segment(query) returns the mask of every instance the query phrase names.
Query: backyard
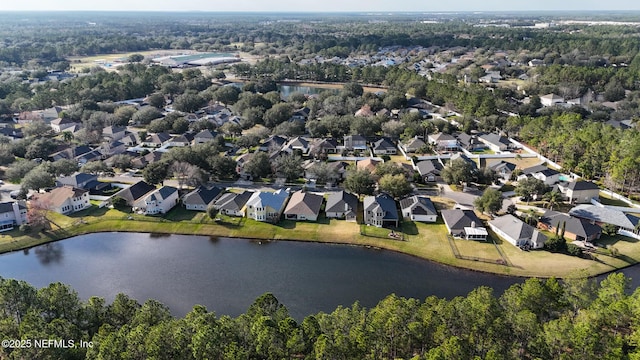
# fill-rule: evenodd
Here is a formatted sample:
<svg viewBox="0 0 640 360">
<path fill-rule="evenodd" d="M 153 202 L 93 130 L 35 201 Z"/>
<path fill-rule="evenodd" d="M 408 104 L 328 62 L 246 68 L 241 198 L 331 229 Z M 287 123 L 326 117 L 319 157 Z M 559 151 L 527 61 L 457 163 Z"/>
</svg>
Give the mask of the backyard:
<svg viewBox="0 0 640 360">
<path fill-rule="evenodd" d="M 393 229 L 394 233 L 404 234 L 399 238 L 389 238 L 390 229 L 362 226 L 354 222 L 322 218 L 316 222 L 298 222 L 284 220 L 275 225 L 250 219 L 218 215 L 213 220 L 203 212 L 188 211 L 179 206 L 163 217 L 134 214 L 115 209 L 93 207 L 70 216 L 50 212 L 48 217 L 52 224 L 49 231 L 23 235 L 18 229 L 0 235 L 0 252 L 19 250 L 40 244 L 86 233 L 120 231 L 129 231 L 174 234 L 187 234 L 274 240 L 294 240 L 349 244 L 367 246 L 401 252 L 429 260 L 458 267 L 507 275 L 544 277 L 552 276 L 567 277 L 582 271 L 589 275 L 596 275 L 640 262 L 640 248 L 635 240 L 620 236 L 604 237 L 599 241 L 604 245 L 613 245 L 620 252 L 617 257 L 597 253 L 595 261 L 541 250 L 523 251 L 495 236 L 495 243 L 455 240 L 455 251 L 447 237 L 447 231 L 442 219 L 435 223 L 416 223 L 405 220 L 399 229 Z"/>
</svg>

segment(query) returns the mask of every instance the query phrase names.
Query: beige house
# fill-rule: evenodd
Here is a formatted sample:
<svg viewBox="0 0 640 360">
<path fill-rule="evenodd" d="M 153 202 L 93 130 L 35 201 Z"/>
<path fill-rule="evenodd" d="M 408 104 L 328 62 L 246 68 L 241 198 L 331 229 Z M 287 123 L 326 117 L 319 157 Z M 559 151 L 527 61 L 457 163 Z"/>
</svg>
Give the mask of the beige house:
<svg viewBox="0 0 640 360">
<path fill-rule="evenodd" d="M 41 194 L 36 194 L 31 198 L 30 203 L 38 203 L 42 206 L 61 214 L 68 214 L 83 210 L 92 206 L 89 201 L 89 191 L 71 186 L 66 185 L 64 186 L 55 188 L 49 192 Z"/>
</svg>

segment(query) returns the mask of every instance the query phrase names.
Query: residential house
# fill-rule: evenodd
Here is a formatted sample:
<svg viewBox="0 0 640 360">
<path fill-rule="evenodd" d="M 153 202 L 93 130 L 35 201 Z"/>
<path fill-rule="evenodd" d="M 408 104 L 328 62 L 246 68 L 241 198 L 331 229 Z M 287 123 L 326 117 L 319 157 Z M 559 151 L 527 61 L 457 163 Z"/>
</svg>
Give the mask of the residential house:
<svg viewBox="0 0 640 360">
<path fill-rule="evenodd" d="M 377 196 L 366 196 L 363 201 L 364 211 L 364 220 L 365 224 L 380 227 L 394 225 L 392 226 L 399 227 L 399 218 L 395 200 L 390 196 L 386 194 L 381 194 Z"/>
<path fill-rule="evenodd" d="M 479 78 L 478 80 L 479 82 L 488 83 L 497 83 L 504 78 L 501 76 L 499 71 L 490 71 L 485 75 Z"/>
<path fill-rule="evenodd" d="M 193 141 L 194 144 L 200 144 L 208 142 L 214 140 L 218 134 L 214 131 L 210 130 L 202 130 L 194 136 Z"/>
<path fill-rule="evenodd" d="M 437 218 L 437 212 L 435 207 L 431 200 L 427 197 L 414 195 L 401 200 L 400 205 L 403 217 L 408 218 L 413 221 L 430 222 L 436 222 Z"/>
<path fill-rule="evenodd" d="M 401 146 L 405 153 L 409 154 L 410 153 L 417 153 L 422 152 L 427 148 L 427 144 L 421 139 L 416 136 L 416 137 L 412 138 L 405 143 L 401 145 Z"/>
<path fill-rule="evenodd" d="M 76 188 L 72 186 L 65 185 L 61 187 L 57 187 L 46 193 L 33 195 L 30 201 L 33 202 L 38 202 L 42 206 L 61 214 L 70 214 L 91 207 L 89 200 L 89 191 L 87 190 Z"/>
<path fill-rule="evenodd" d="M 98 192 L 105 189 L 111 187 L 110 183 L 98 182 L 98 174 L 90 174 L 77 172 L 73 174 L 68 176 L 61 176 L 56 179 L 56 186 L 62 186 L 67 185 L 82 189 L 88 190 L 91 192 Z"/>
<path fill-rule="evenodd" d="M 564 98 L 560 96 L 556 95 L 552 93 L 553 94 L 549 94 L 542 96 L 540 96 L 540 100 L 542 105 L 547 107 L 557 105 L 555 104 L 560 104 L 564 102 Z"/>
<path fill-rule="evenodd" d="M 98 149 L 105 159 L 106 158 L 114 155 L 126 153 L 127 149 L 127 145 L 118 140 L 116 141 L 104 142 Z"/>
<path fill-rule="evenodd" d="M 303 220 L 312 221 L 316 221 L 319 215 L 322 203 L 323 203 L 323 196 L 307 192 L 298 191 L 293 193 L 284 211 L 284 215 L 285 219 L 298 221 Z"/>
<path fill-rule="evenodd" d="M 377 166 L 377 165 L 381 163 L 381 161 L 370 158 L 365 158 L 367 159 L 361 160 L 356 162 L 356 166 L 357 170 L 367 170 L 372 173 L 374 173 Z"/>
<path fill-rule="evenodd" d="M 134 146 L 138 144 L 139 142 L 139 140 L 137 136 L 132 133 L 126 133 L 123 137 L 118 140 L 128 146 Z"/>
<path fill-rule="evenodd" d="M 350 150 L 366 150 L 367 148 L 367 142 L 365 137 L 361 135 L 345 135 L 344 138 L 344 145 L 345 149 Z"/>
<path fill-rule="evenodd" d="M 542 181 L 546 185 L 550 186 L 560 181 L 561 174 L 557 171 L 549 168 L 544 165 L 535 166 L 523 169 L 521 173 L 516 180 L 520 181 L 528 177 L 532 177 Z"/>
<path fill-rule="evenodd" d="M 532 226 L 529 225 L 512 215 L 508 214 L 497 218 L 496 218 L 488 222 L 489 227 L 499 236 L 513 245 L 522 249 L 539 249 L 543 247 L 547 239 L 547 237 Z"/>
<path fill-rule="evenodd" d="M 371 117 L 375 115 L 375 113 L 373 112 L 368 104 L 364 104 L 358 111 L 356 111 L 354 115 L 357 117 Z"/>
<path fill-rule="evenodd" d="M 217 210 L 221 213 L 229 216 L 233 216 L 244 217 L 245 215 L 246 203 L 254 193 L 247 191 L 242 192 L 244 193 L 231 193 L 231 192 L 222 194 L 216 201 L 215 199 L 213 206 Z"/>
<path fill-rule="evenodd" d="M 482 142 L 480 141 L 476 135 L 470 135 L 466 133 L 462 132 L 456 134 L 456 139 L 457 137 L 459 147 L 471 152 L 484 150 L 487 146 Z"/>
<path fill-rule="evenodd" d="M 422 178 L 424 182 L 436 182 L 440 177 L 441 172 L 443 168 L 441 164 L 436 160 L 424 160 L 417 163 L 416 165 L 418 172 Z"/>
<path fill-rule="evenodd" d="M 147 138 L 142 141 L 142 145 L 148 147 L 160 147 L 170 140 L 172 139 L 172 137 L 169 133 L 164 132 L 160 133 L 148 134 Z"/>
<path fill-rule="evenodd" d="M 67 118 L 58 118 L 52 121 L 51 121 L 50 125 L 52 129 L 55 133 L 59 133 L 64 131 L 79 124 L 72 120 Z"/>
<path fill-rule="evenodd" d="M 132 166 L 137 169 L 142 169 L 148 165 L 148 164 L 156 162 L 161 160 L 163 153 L 162 153 L 158 151 L 153 151 L 146 154 L 146 155 L 135 158 L 132 161 Z"/>
<path fill-rule="evenodd" d="M 631 214 L 625 213 L 621 211 L 603 206 L 598 206 L 587 204 L 583 204 L 577 206 L 570 210 L 569 214 L 575 217 L 587 220 L 593 223 L 601 226 L 607 224 L 617 226 L 617 233 L 621 235 L 640 239 L 640 218 Z"/>
<path fill-rule="evenodd" d="M 81 166 L 89 162 L 94 161 L 98 161 L 102 159 L 103 155 L 100 149 L 96 149 L 89 152 L 76 157 L 75 160 L 77 161 L 79 166 Z"/>
<path fill-rule="evenodd" d="M 394 143 L 388 139 L 386 138 L 381 138 L 373 143 L 372 148 L 374 154 L 379 155 L 394 155 L 397 153 L 397 149 Z"/>
<path fill-rule="evenodd" d="M 6 127 L 0 127 L 0 136 L 4 136 L 13 139 L 11 140 L 15 140 L 23 138 L 23 134 L 22 129 L 16 129 L 12 127 L 8 126 L 4 126 Z"/>
<path fill-rule="evenodd" d="M 185 206 L 186 210 L 206 211 L 208 207 L 213 205 L 215 201 L 224 193 L 224 189 L 215 186 L 210 188 L 200 186 L 194 190 L 184 196 L 182 201 Z"/>
<path fill-rule="evenodd" d="M 306 107 L 302 108 L 294 111 L 291 118 L 292 120 L 305 121 L 308 119 L 310 112 L 310 108 Z"/>
<path fill-rule="evenodd" d="M 357 211 L 359 201 L 357 196 L 344 191 L 330 193 L 327 199 L 325 210 L 326 216 L 329 218 L 334 218 L 345 219 L 354 222 L 356 221 Z"/>
<path fill-rule="evenodd" d="M 435 148 L 440 151 L 455 151 L 459 148 L 457 139 L 453 136 L 449 134 L 443 133 L 439 133 L 435 134 L 428 134 L 428 140 L 430 144 L 434 145 Z"/>
<path fill-rule="evenodd" d="M 85 154 L 90 153 L 93 149 L 86 145 L 81 145 L 79 146 L 68 147 L 49 155 L 50 161 L 55 161 L 63 159 L 75 159 Z"/>
<path fill-rule="evenodd" d="M 480 240 L 485 241 L 488 235 L 488 233 L 484 227 L 482 227 L 482 221 L 477 216 L 473 210 L 468 210 L 454 209 L 452 210 L 442 210 L 441 213 L 442 216 L 448 231 L 452 236 L 469 240 Z"/>
<path fill-rule="evenodd" d="M 179 199 L 178 190 L 176 187 L 164 186 L 150 192 L 134 203 L 133 210 L 139 212 L 149 215 L 164 214 L 171 210 L 174 206 L 178 204 Z"/>
<path fill-rule="evenodd" d="M 293 153 L 295 151 L 299 151 L 303 154 L 308 154 L 311 145 L 310 141 L 302 137 L 295 137 L 289 141 L 283 146 L 282 151 L 289 153 Z"/>
<path fill-rule="evenodd" d="M 505 181 L 509 181 L 512 175 L 516 168 L 515 164 L 511 163 L 501 160 L 488 167 L 492 170 L 495 171 L 496 175 Z"/>
<path fill-rule="evenodd" d="M 246 204 L 246 216 L 257 221 L 270 222 L 274 223 L 278 222 L 281 216 L 290 193 L 286 190 L 280 189 L 275 192 L 258 191 L 253 194 Z"/>
<path fill-rule="evenodd" d="M 284 137 L 279 135 L 272 135 L 269 137 L 264 141 L 262 143 L 259 148 L 260 151 L 271 151 L 276 149 L 280 150 L 288 140 Z"/>
<path fill-rule="evenodd" d="M 125 126 L 109 126 L 104 128 L 103 127 L 102 136 L 105 138 L 115 141 L 119 140 L 125 137 L 128 133 Z"/>
<path fill-rule="evenodd" d="M 455 161 L 459 160 L 459 159 L 464 161 L 471 165 L 472 169 L 477 169 L 478 166 L 477 163 L 465 155 L 461 153 L 455 153 L 450 157 L 449 161 L 449 165 Z"/>
<path fill-rule="evenodd" d="M 572 203 L 590 203 L 592 199 L 599 200 L 599 195 L 600 189 L 597 184 L 587 181 L 580 180 L 575 182 L 561 183 L 557 185 L 562 194 L 564 194 L 568 200 Z"/>
<path fill-rule="evenodd" d="M 332 138 L 327 138 L 323 139 L 315 139 L 311 142 L 310 149 L 310 153 L 315 155 L 320 154 L 333 154 L 337 153 L 338 144 L 336 140 Z"/>
<path fill-rule="evenodd" d="M 0 232 L 12 230 L 15 226 L 19 226 L 28 222 L 27 212 L 27 208 L 24 202 L 6 202 L 0 203 Z"/>
<path fill-rule="evenodd" d="M 184 147 L 189 146 L 191 145 L 193 140 L 194 140 L 194 136 L 192 133 L 188 132 L 183 134 L 175 136 L 165 144 L 169 147 Z"/>
<path fill-rule="evenodd" d="M 347 173 L 348 163 L 342 161 L 332 162 L 324 162 L 313 160 L 308 160 L 303 163 L 304 173 L 304 178 L 308 180 L 317 180 L 316 170 L 318 166 L 327 166 L 331 171 L 327 180 L 327 183 L 333 183 L 337 182 L 346 178 Z"/>
<path fill-rule="evenodd" d="M 127 205 L 132 207 L 149 193 L 157 189 L 156 187 L 147 183 L 143 181 L 140 181 L 128 187 L 121 190 L 114 195 L 113 198 L 119 197 L 125 199 Z"/>
<path fill-rule="evenodd" d="M 505 152 L 510 150 L 514 147 L 509 140 L 505 137 L 498 134 L 492 133 L 484 134 L 479 137 L 479 140 L 485 144 L 493 151 L 497 153 Z"/>
<path fill-rule="evenodd" d="M 564 225 L 564 237 L 571 240 L 584 241 L 592 242 L 594 240 L 600 238 L 602 231 L 601 227 L 586 220 L 573 217 L 566 214 L 551 210 L 547 210 L 540 219 L 538 223 L 539 228 L 553 232 L 561 229 Z"/>
</svg>

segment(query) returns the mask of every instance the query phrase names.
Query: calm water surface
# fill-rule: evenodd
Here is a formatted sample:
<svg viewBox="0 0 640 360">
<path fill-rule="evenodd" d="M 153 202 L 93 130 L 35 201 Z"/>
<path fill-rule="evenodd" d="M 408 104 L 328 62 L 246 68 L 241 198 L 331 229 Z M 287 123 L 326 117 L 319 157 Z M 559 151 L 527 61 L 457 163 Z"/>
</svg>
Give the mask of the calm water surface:
<svg viewBox="0 0 640 360">
<path fill-rule="evenodd" d="M 522 279 L 484 274 L 452 268 L 397 253 L 350 246 L 292 242 L 256 242 L 240 239 L 212 239 L 200 236 L 159 236 L 137 233 L 101 233 L 80 236 L 29 250 L 0 255 L 0 277 L 22 279 L 40 288 L 57 281 L 71 285 L 85 299 L 91 296 L 100 296 L 110 302 L 120 291 L 142 302 L 152 297 L 169 306 L 175 316 L 183 316 L 196 304 L 201 304 L 220 315 L 236 316 L 245 311 L 255 298 L 266 292 L 272 292 L 287 306 L 293 316 L 300 319 L 307 315 L 321 311 L 330 312 L 339 305 L 348 306 L 357 301 L 370 308 L 390 293 L 422 299 L 431 295 L 448 298 L 466 294 L 476 287 L 484 285 L 494 287 L 496 294 Z"/>
</svg>

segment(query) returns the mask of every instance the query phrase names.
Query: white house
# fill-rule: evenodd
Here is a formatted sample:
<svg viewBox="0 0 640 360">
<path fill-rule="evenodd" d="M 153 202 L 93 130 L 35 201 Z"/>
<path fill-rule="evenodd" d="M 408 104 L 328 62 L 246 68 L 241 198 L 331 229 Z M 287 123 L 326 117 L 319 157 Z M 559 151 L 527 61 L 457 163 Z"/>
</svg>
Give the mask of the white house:
<svg viewBox="0 0 640 360">
<path fill-rule="evenodd" d="M 547 237 L 541 233 L 535 228 L 523 222 L 514 216 L 509 214 L 502 216 L 488 222 L 490 228 L 498 235 L 513 245 L 522 249 L 529 249 L 527 248 L 539 249 L 543 247 Z"/>
<path fill-rule="evenodd" d="M 17 202 L 5 202 L 0 204 L 0 232 L 12 230 L 15 226 L 19 226 L 27 223 L 27 209 L 25 204 Z"/>
<path fill-rule="evenodd" d="M 178 202 L 178 189 L 173 187 L 163 186 L 163 187 L 148 193 L 141 199 L 134 204 L 133 209 L 135 211 L 140 211 L 146 215 L 165 214 L 175 206 Z"/>
<path fill-rule="evenodd" d="M 403 217 L 411 219 L 412 221 L 431 222 L 436 222 L 437 218 L 437 212 L 434 205 L 428 197 L 420 196 L 415 195 L 401 200 L 400 203 Z"/>
<path fill-rule="evenodd" d="M 545 106 L 552 106 L 556 104 L 559 104 L 564 102 L 564 98 L 555 94 L 551 93 L 551 94 L 540 96 L 540 100 L 542 105 Z"/>
<path fill-rule="evenodd" d="M 30 201 L 32 204 L 37 202 L 41 206 L 61 214 L 70 214 L 91 207 L 89 200 L 89 191 L 71 186 L 67 185 L 55 188 L 49 192 L 42 194 L 35 194 Z"/>
<path fill-rule="evenodd" d="M 269 222 L 277 222 L 280 218 L 285 206 L 286 200 L 288 199 L 289 195 L 288 191 L 281 189 L 273 193 L 271 192 L 260 191 L 253 193 L 253 194 L 246 204 L 246 216 L 258 221 Z"/>
</svg>

